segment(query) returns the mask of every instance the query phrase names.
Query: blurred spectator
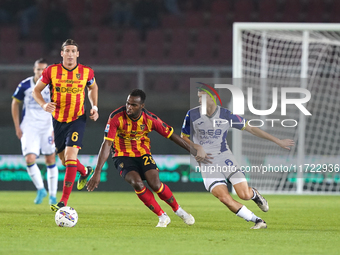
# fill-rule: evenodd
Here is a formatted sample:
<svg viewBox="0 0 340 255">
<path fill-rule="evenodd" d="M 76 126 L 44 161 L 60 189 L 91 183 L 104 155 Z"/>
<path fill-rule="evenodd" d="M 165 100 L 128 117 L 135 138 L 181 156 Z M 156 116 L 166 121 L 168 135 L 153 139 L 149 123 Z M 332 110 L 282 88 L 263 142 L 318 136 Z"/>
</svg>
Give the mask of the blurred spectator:
<svg viewBox="0 0 340 255">
<path fill-rule="evenodd" d="M 0 0 L 0 24 L 10 24 L 18 22 L 20 30 L 20 38 L 24 38 L 28 37 L 30 30 L 30 25 L 37 19 L 38 15 L 38 5 L 37 1 L 33 0 L 15 0 L 15 4 L 13 0 Z"/>
<path fill-rule="evenodd" d="M 181 11 L 180 11 L 177 0 L 163 0 L 163 4 L 166 9 L 167 10 L 169 14 L 177 15 L 177 16 L 181 15 Z"/>
<path fill-rule="evenodd" d="M 15 15 L 17 11 L 17 6 L 13 4 L 14 3 L 10 0 L 4 0 L 0 1 L 0 24 L 5 24 L 12 23 L 14 20 Z"/>
<path fill-rule="evenodd" d="M 133 19 L 134 19 L 133 23 L 134 27 L 138 29 L 141 33 L 141 40 L 145 40 L 146 36 L 147 30 L 158 27 L 160 24 L 160 17 L 159 19 L 160 12 L 160 8 L 157 0 L 137 0 L 134 6 L 133 11 Z"/>
<path fill-rule="evenodd" d="M 20 32 L 20 36 L 23 40 L 24 39 L 28 37 L 30 32 L 30 27 L 32 23 L 36 21 L 39 13 L 39 6 L 36 0 L 20 0 L 20 1 L 16 1 L 15 5 L 18 7 L 18 11 L 17 16 L 19 20 Z"/>
<path fill-rule="evenodd" d="M 127 0 L 118 0 L 112 2 L 112 7 L 110 12 L 106 20 L 107 20 L 108 23 L 118 27 L 127 26 L 131 25 L 132 15 L 132 6 L 133 8 L 131 1 Z"/>
<path fill-rule="evenodd" d="M 210 0 L 182 0 L 178 2 L 179 6 L 179 9 L 183 11 L 184 12 L 194 11 L 198 11 L 203 10 L 203 6 L 210 2 L 213 2 Z M 227 1 L 229 0 L 225 0 L 223 1 Z"/>
<path fill-rule="evenodd" d="M 64 9 L 62 5 L 59 5 L 52 1 L 49 3 L 49 7 L 45 15 L 43 27 L 42 35 L 45 45 L 45 49 L 47 54 L 52 51 L 54 42 L 59 42 L 59 43 L 64 41 L 70 37 L 70 32 L 72 28 L 72 24 L 70 19 L 68 15 Z"/>
</svg>

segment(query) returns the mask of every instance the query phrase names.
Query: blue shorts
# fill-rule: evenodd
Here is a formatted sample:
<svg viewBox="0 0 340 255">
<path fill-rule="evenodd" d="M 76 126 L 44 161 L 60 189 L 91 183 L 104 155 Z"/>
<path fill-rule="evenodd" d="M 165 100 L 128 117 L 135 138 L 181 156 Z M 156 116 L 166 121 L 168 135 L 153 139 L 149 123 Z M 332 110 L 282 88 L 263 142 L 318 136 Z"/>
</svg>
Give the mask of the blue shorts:
<svg viewBox="0 0 340 255">
<path fill-rule="evenodd" d="M 82 142 L 85 130 L 86 120 L 86 115 L 84 114 L 74 121 L 68 123 L 64 122 L 59 122 L 53 118 L 53 124 L 55 140 L 56 152 L 59 153 L 63 151 L 66 147 L 66 146 L 71 147 L 76 147 L 80 149 L 81 149 L 82 145 Z"/>
</svg>

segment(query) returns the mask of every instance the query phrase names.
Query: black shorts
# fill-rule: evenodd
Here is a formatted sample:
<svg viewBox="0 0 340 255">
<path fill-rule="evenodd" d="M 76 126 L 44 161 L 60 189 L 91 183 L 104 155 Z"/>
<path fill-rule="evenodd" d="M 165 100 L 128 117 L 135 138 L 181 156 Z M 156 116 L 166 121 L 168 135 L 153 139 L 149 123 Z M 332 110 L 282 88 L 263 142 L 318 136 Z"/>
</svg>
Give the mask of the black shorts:
<svg viewBox="0 0 340 255">
<path fill-rule="evenodd" d="M 53 124 L 55 140 L 55 144 L 57 153 L 58 153 L 62 152 L 65 148 L 67 146 L 73 147 L 77 147 L 80 149 L 82 146 L 82 142 L 85 130 L 86 120 L 86 115 L 84 114 L 74 121 L 68 123 L 64 122 L 58 122 L 57 120 L 53 119 Z"/>
<path fill-rule="evenodd" d="M 120 175 L 124 178 L 125 178 L 126 174 L 131 171 L 135 171 L 138 172 L 142 179 L 142 180 L 146 180 L 145 177 L 144 173 L 149 170 L 154 169 L 158 170 L 158 168 L 152 156 L 148 154 L 146 154 L 140 157 L 129 157 L 123 156 L 113 157 L 113 161 L 117 170 L 118 170 Z"/>
</svg>

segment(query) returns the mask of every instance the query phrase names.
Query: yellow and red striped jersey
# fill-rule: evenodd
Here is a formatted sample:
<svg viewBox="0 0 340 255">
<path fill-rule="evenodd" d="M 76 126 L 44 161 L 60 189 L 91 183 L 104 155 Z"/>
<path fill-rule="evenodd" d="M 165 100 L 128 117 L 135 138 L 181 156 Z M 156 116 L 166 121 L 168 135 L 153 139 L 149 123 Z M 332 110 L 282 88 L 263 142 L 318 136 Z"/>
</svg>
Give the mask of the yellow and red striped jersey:
<svg viewBox="0 0 340 255">
<path fill-rule="evenodd" d="M 50 84 L 51 101 L 56 103 L 56 110 L 51 114 L 58 122 L 70 122 L 76 120 L 77 118 L 85 113 L 85 108 L 84 104 L 85 100 L 85 87 L 93 85 L 95 80 L 94 75 L 94 71 L 89 67 L 79 64 L 71 70 L 69 70 L 60 63 L 58 64 L 50 65 L 43 71 L 41 81 L 45 84 Z"/>
<path fill-rule="evenodd" d="M 173 133 L 173 128 L 165 123 L 154 114 L 143 109 L 140 117 L 135 120 L 131 119 L 126 113 L 126 106 L 122 106 L 111 113 L 108 120 L 105 130 L 105 139 L 108 140 L 113 141 L 114 152 L 114 156 L 142 157 L 145 154 L 151 154 L 150 149 L 150 139 L 147 134 L 153 130 L 154 130 L 168 139 Z"/>
</svg>

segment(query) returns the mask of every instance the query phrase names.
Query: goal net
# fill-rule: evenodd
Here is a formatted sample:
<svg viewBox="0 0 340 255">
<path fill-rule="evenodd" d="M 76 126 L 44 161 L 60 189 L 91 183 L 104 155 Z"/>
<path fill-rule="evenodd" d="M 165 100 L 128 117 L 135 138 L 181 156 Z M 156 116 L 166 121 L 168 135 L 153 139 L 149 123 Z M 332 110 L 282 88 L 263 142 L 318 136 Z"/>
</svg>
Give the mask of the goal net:
<svg viewBox="0 0 340 255">
<path fill-rule="evenodd" d="M 339 101 L 340 89 L 339 77 L 340 73 L 340 26 L 336 24 L 262 23 L 234 23 L 233 40 L 233 85 L 240 87 L 245 97 L 245 103 L 251 96 L 255 110 L 268 110 L 273 106 L 274 88 L 277 88 L 277 109 L 269 115 L 256 115 L 252 113 L 246 103 L 244 116 L 252 124 L 281 139 L 289 138 L 294 140 L 295 144 L 290 151 L 283 149 L 271 142 L 254 136 L 247 132 L 233 132 L 233 151 L 236 157 L 240 159 L 250 186 L 256 187 L 263 192 L 272 193 L 278 192 L 309 193 L 335 193 L 340 191 L 340 105 Z M 301 105 L 313 115 L 306 115 L 295 105 L 287 103 L 286 116 L 282 114 L 281 98 L 284 94 L 289 99 L 298 100 L 307 96 L 302 93 L 282 93 L 284 89 L 303 88 L 309 91 L 311 95 L 310 100 Z M 252 95 L 248 95 L 248 88 L 252 88 Z"/>
</svg>

